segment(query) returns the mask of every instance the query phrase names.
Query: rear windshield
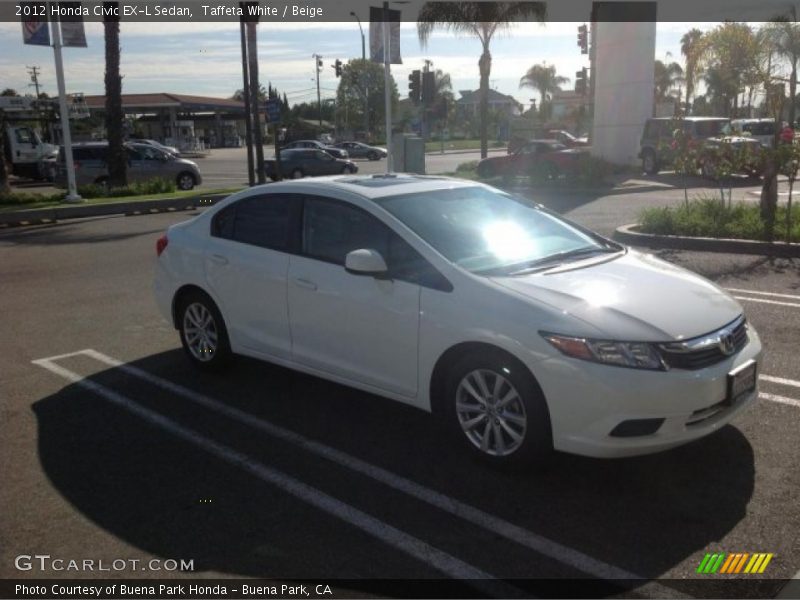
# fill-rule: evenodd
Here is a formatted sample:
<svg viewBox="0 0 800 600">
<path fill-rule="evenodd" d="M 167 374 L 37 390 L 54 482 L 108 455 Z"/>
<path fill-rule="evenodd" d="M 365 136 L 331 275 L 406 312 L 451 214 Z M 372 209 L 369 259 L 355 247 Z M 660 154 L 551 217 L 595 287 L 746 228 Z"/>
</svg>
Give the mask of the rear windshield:
<svg viewBox="0 0 800 600">
<path fill-rule="evenodd" d="M 711 121 L 698 121 L 694 122 L 694 135 L 701 137 L 714 137 L 722 134 L 725 126 L 729 123 L 726 121 L 720 120 L 718 121 L 715 120 Z"/>
</svg>

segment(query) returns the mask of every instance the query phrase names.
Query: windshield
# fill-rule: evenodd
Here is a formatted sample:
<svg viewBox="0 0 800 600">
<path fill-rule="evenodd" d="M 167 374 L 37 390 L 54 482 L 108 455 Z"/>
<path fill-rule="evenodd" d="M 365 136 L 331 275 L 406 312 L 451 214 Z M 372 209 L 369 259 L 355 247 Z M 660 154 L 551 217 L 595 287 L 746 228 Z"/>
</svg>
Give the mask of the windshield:
<svg viewBox="0 0 800 600">
<path fill-rule="evenodd" d="M 528 202 L 498 191 L 479 187 L 469 187 L 395 196 L 380 200 L 381 205 L 450 261 L 471 272 L 486 274 L 512 274 L 522 269 L 550 263 L 550 258 L 562 262 L 571 257 L 578 258 L 594 252 L 610 252 L 610 247 L 603 241 Z M 615 246 L 613 252 L 621 249 Z"/>
</svg>

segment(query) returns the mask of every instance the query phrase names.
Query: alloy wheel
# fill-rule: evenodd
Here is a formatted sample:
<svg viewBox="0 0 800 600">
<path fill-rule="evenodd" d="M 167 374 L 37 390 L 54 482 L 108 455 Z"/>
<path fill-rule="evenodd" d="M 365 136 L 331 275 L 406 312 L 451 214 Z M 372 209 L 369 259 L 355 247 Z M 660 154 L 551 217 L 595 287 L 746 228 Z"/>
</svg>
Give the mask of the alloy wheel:
<svg viewBox="0 0 800 600">
<path fill-rule="evenodd" d="M 189 351 L 194 358 L 202 362 L 209 362 L 214 358 L 218 345 L 218 330 L 212 314 L 204 304 L 195 302 L 185 308 L 183 320 L 183 333 Z"/>
<path fill-rule="evenodd" d="M 508 456 L 517 450 L 524 443 L 527 426 L 527 416 L 522 398 L 516 389 L 508 379 L 494 370 L 479 369 L 467 373 L 461 380 L 456 389 L 456 412 L 461 429 L 471 443 L 482 452 L 492 456 Z"/>
</svg>

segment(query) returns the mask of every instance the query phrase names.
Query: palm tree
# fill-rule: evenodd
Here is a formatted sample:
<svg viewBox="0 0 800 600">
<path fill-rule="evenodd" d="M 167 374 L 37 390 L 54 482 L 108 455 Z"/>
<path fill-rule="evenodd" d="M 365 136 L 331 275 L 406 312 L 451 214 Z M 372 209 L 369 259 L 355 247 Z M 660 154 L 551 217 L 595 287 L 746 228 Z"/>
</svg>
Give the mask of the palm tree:
<svg viewBox="0 0 800 600">
<path fill-rule="evenodd" d="M 554 92 L 561 90 L 560 86 L 569 82 L 568 78 L 557 75 L 555 65 L 538 64 L 530 67 L 524 76 L 520 79 L 519 88 L 527 87 L 538 90 L 540 94 L 540 101 L 539 106 L 540 114 L 545 115 L 548 113 L 545 107 L 548 100 Z"/>
<path fill-rule="evenodd" d="M 686 63 L 685 73 L 686 93 L 686 105 L 689 106 L 694 95 L 696 79 L 699 73 L 698 64 L 702 47 L 703 32 L 697 28 L 693 28 L 681 37 L 681 54 L 685 57 Z"/>
<path fill-rule="evenodd" d="M 104 6 L 108 8 L 115 7 L 111 10 L 105 10 L 103 20 L 105 36 L 105 123 L 109 145 L 108 156 L 108 183 L 110 187 L 125 186 L 127 182 L 127 158 L 125 149 L 123 145 L 123 121 L 124 117 L 121 98 L 122 82 L 120 69 L 119 16 L 113 16 L 119 14 L 118 2 L 105 2 Z"/>
<path fill-rule="evenodd" d="M 500 31 L 508 30 L 512 22 L 533 19 L 543 23 L 546 15 L 546 4 L 542 2 L 426 2 L 420 11 L 417 24 L 419 41 L 424 48 L 435 29 L 441 28 L 458 34 L 476 36 L 482 44 L 482 53 L 478 63 L 480 76 L 480 120 L 481 156 L 485 158 L 488 153 L 488 95 L 491 66 L 490 44 L 495 34 Z"/>
<path fill-rule="evenodd" d="M 789 122 L 794 124 L 796 112 L 795 99 L 797 91 L 797 72 L 800 59 L 800 24 L 780 16 L 767 25 L 769 38 L 772 43 L 772 47 L 777 55 L 787 60 L 790 66 L 789 89 Z"/>
<path fill-rule="evenodd" d="M 656 59 L 654 67 L 654 82 L 655 98 L 658 103 L 675 97 L 677 87 L 684 82 L 683 70 L 679 64 L 674 62 L 668 64 Z"/>
<path fill-rule="evenodd" d="M 731 110 L 731 103 L 732 97 L 738 93 L 737 83 L 726 71 L 715 67 L 709 67 L 706 71 L 703 77 L 704 83 L 707 91 L 706 97 L 715 114 L 721 114 L 725 116 L 730 116 Z"/>
</svg>

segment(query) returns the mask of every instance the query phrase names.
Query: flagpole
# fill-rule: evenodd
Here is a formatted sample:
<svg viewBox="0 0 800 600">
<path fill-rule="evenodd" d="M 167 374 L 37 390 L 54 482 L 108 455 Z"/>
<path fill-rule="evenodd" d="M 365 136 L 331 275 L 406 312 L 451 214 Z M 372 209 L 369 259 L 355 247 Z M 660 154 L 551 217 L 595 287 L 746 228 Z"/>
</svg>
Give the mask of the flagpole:
<svg viewBox="0 0 800 600">
<path fill-rule="evenodd" d="M 65 198 L 65 202 L 79 202 L 84 201 L 77 192 L 74 167 L 68 108 L 67 107 L 62 56 L 62 45 L 60 23 L 53 18 L 51 25 L 57 82 L 59 97 L 60 117 L 63 140 L 67 174 L 68 192 Z"/>
<path fill-rule="evenodd" d="M 392 122 L 391 107 L 390 84 L 390 51 L 389 44 L 390 42 L 388 30 L 389 6 L 388 1 L 383 1 L 383 47 L 384 69 L 385 104 L 386 126 L 387 166 L 387 173 L 392 173 L 394 169 L 393 161 L 391 124 Z"/>
</svg>

